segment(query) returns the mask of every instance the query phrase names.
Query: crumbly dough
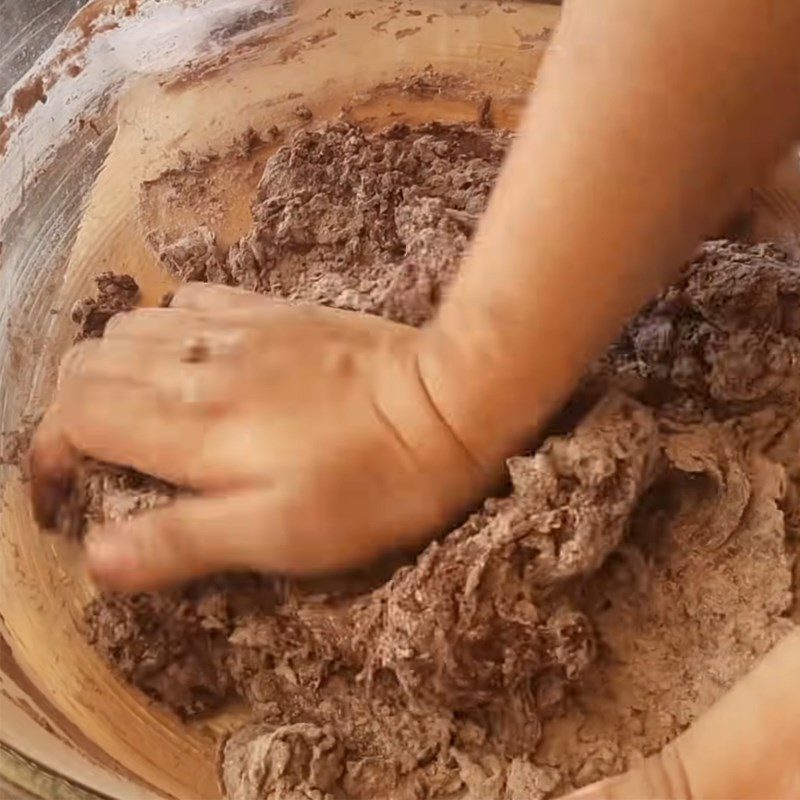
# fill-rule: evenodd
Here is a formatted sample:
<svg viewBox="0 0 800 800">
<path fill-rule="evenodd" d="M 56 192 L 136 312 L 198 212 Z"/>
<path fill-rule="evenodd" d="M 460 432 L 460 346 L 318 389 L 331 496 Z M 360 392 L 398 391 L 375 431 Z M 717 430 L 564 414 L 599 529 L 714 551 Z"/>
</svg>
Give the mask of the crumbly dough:
<svg viewBox="0 0 800 800">
<path fill-rule="evenodd" d="M 160 247 L 159 256 L 166 267 L 183 280 L 204 280 L 231 284 L 288 298 L 379 314 L 410 324 L 420 324 L 429 318 L 445 286 L 453 276 L 479 213 L 483 211 L 509 141 L 509 134 L 467 126 L 430 123 L 413 129 L 399 123 L 373 135 L 352 124 L 339 122 L 296 135 L 289 146 L 281 148 L 268 160 L 253 206 L 253 229 L 225 254 L 219 253 L 212 232 L 204 226 Z"/>
<path fill-rule="evenodd" d="M 168 592 L 101 596 L 86 609 L 89 638 L 125 678 L 184 716 L 211 711 L 237 696 L 249 702 L 254 720 L 220 744 L 220 781 L 231 800 L 344 800 L 348 798 L 514 800 L 548 797 L 630 767 L 679 733 L 800 621 L 797 558 L 800 534 L 800 268 L 772 246 L 708 242 L 676 283 L 637 318 L 587 378 L 539 448 L 509 460 L 510 489 L 418 555 L 398 555 L 362 572 L 308 582 L 253 575 L 221 576 Z M 457 267 L 498 170 L 508 135 L 470 126 L 393 127 L 375 134 L 340 122 L 298 136 L 269 160 L 253 209 L 253 230 L 224 255 L 207 227 L 159 247 L 163 263 L 181 277 L 217 281 L 420 324 L 429 318 Z M 81 488 L 85 518 L 119 518 L 171 500 L 174 489 L 134 473 L 87 462 Z M 103 286 L 86 319 L 102 319 Z"/>
</svg>

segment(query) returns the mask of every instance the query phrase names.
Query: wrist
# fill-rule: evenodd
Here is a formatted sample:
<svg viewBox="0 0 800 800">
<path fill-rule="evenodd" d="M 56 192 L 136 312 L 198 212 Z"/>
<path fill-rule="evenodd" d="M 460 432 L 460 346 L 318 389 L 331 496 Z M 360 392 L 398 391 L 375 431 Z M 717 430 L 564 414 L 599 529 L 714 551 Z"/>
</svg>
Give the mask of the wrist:
<svg viewBox="0 0 800 800">
<path fill-rule="evenodd" d="M 448 308 L 445 313 L 441 313 L 421 333 L 418 344 L 418 361 L 420 377 L 437 411 L 476 463 L 488 471 L 494 471 L 503 460 L 534 439 L 557 403 L 532 386 L 526 365 L 517 360 L 523 353 L 511 358 L 503 343 L 503 331 L 489 322 L 476 310 L 465 311 L 459 308 Z"/>
</svg>

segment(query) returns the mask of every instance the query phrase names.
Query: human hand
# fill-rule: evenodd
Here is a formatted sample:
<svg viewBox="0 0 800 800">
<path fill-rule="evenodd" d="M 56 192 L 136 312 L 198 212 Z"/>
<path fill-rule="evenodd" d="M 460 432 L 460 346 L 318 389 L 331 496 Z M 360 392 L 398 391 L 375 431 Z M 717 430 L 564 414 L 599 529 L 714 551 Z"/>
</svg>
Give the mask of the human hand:
<svg viewBox="0 0 800 800">
<path fill-rule="evenodd" d="M 646 760 L 642 766 L 624 775 L 589 786 L 569 796 L 566 800 L 696 800 L 705 799 L 740 800 L 797 800 L 800 796 L 800 630 L 795 630 L 776 646 L 758 666 L 679 738 L 660 753 Z"/>
<path fill-rule="evenodd" d="M 420 331 L 371 316 L 283 302 L 222 287 L 197 284 L 181 288 L 169 309 L 142 309 L 113 318 L 103 339 L 81 342 L 64 358 L 55 403 L 37 432 L 31 452 L 32 492 L 39 522 L 49 527 L 73 476 L 79 453 L 107 462 L 128 466 L 194 491 L 169 506 L 90 533 L 87 542 L 88 567 L 98 582 L 121 591 L 153 588 L 214 571 L 234 569 L 307 573 L 344 568 L 368 561 L 386 550 L 419 544 L 444 529 L 490 488 L 492 476 L 480 466 L 439 413 L 419 368 Z"/>
</svg>

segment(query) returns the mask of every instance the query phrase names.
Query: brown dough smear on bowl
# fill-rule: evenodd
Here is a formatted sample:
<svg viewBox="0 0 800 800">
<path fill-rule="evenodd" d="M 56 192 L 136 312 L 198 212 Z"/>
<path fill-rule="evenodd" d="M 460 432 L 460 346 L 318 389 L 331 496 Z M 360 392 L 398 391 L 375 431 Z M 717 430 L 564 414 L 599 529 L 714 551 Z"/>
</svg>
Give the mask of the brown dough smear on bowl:
<svg viewBox="0 0 800 800">
<path fill-rule="evenodd" d="M 773 246 L 708 242 L 676 283 L 629 325 L 618 342 L 587 376 L 570 407 L 537 451 L 509 459 L 510 492 L 488 500 L 465 523 L 426 548 L 417 558 L 398 556 L 360 573 L 309 582 L 254 575 L 219 576 L 168 592 L 100 596 L 85 610 L 89 638 L 126 680 L 184 716 L 212 711 L 237 696 L 249 702 L 254 721 L 231 735 L 220 748 L 220 778 L 228 797 L 243 800 L 463 798 L 513 800 L 548 797 L 627 768 L 677 735 L 798 622 L 798 584 L 792 570 L 799 549 L 800 267 Z M 377 314 L 418 326 L 429 318 L 451 281 L 496 177 L 510 137 L 505 133 L 463 125 L 393 126 L 375 134 L 343 121 L 299 134 L 268 161 L 253 207 L 253 228 L 225 254 L 207 226 L 159 245 L 160 260 L 180 278 L 222 282 L 284 297 Z M 127 470 L 87 462 L 78 492 L 84 521 L 122 518 L 171 500 L 174 489 Z M 85 335 L 101 334 L 103 319 L 136 303 L 127 279 L 108 276 L 82 318 Z"/>
</svg>

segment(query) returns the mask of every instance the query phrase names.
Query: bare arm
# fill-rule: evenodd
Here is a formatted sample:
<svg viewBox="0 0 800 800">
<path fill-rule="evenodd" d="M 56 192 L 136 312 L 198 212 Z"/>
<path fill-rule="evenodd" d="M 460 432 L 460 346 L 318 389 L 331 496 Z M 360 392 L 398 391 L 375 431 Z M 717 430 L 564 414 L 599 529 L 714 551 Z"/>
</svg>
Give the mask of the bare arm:
<svg viewBox="0 0 800 800">
<path fill-rule="evenodd" d="M 622 776 L 606 780 L 575 793 L 569 800 L 705 800 L 763 800 L 769 798 L 792 800 L 800 796 L 800 695 L 797 678 L 800 673 L 800 630 L 795 630 L 774 648 L 751 673 L 663 751 L 649 758 L 638 768 Z"/>
<path fill-rule="evenodd" d="M 343 568 L 395 546 L 423 542 L 486 493 L 504 458 L 537 431 L 632 313 L 668 279 L 704 234 L 714 229 L 744 192 L 800 132 L 800 4 L 795 0 L 575 0 L 567 5 L 535 94 L 462 274 L 435 322 L 422 332 L 379 319 L 323 309 L 300 309 L 218 287 L 187 286 L 175 295 L 175 308 L 138 311 L 116 320 L 103 339 L 80 345 L 65 361 L 54 406 L 35 437 L 31 461 L 34 502 L 41 524 L 52 525 L 74 477 L 77 453 L 131 466 L 195 490 L 170 506 L 99 530 L 87 544 L 89 567 L 98 581 L 121 590 L 152 588 L 223 569 L 305 572 Z M 594 790 L 596 798 L 683 797 L 794 797 L 798 790 L 798 672 L 800 637 L 794 632 L 755 673 L 673 746 L 634 773 Z M 178 344 L 195 331 L 208 343 L 208 360 L 188 365 Z"/>
<path fill-rule="evenodd" d="M 227 567 L 306 572 L 345 567 L 400 544 L 418 544 L 443 530 L 490 490 L 506 456 L 525 443 L 573 388 L 589 360 L 601 353 L 628 317 L 670 277 L 704 233 L 714 228 L 750 184 L 784 151 L 800 126 L 800 5 L 796 0 L 575 0 L 567 5 L 537 89 L 461 275 L 435 322 L 421 331 L 363 315 L 293 307 L 220 287 L 189 285 L 177 293 L 172 309 L 146 309 L 116 318 L 103 339 L 81 344 L 65 359 L 53 408 L 35 437 L 31 460 L 34 504 L 41 524 L 52 525 L 74 478 L 77 453 L 129 466 L 192 489 L 196 494 L 157 512 L 102 530 L 88 551 L 97 579 L 125 589 L 159 585 Z M 180 358 L 180 343 L 193 330 L 208 342 L 209 358 L 198 366 Z"/>
<path fill-rule="evenodd" d="M 422 352 L 422 371 L 446 418 L 471 451 L 490 461 L 514 451 L 568 395 L 589 361 L 602 353 L 629 316 L 670 279 L 701 238 L 715 230 L 745 192 L 800 134 L 800 4 L 789 0 L 704 0 L 698 3 L 669 0 L 575 0 L 565 3 L 563 20 L 551 46 L 516 143 L 509 156 L 468 261 Z"/>
</svg>

